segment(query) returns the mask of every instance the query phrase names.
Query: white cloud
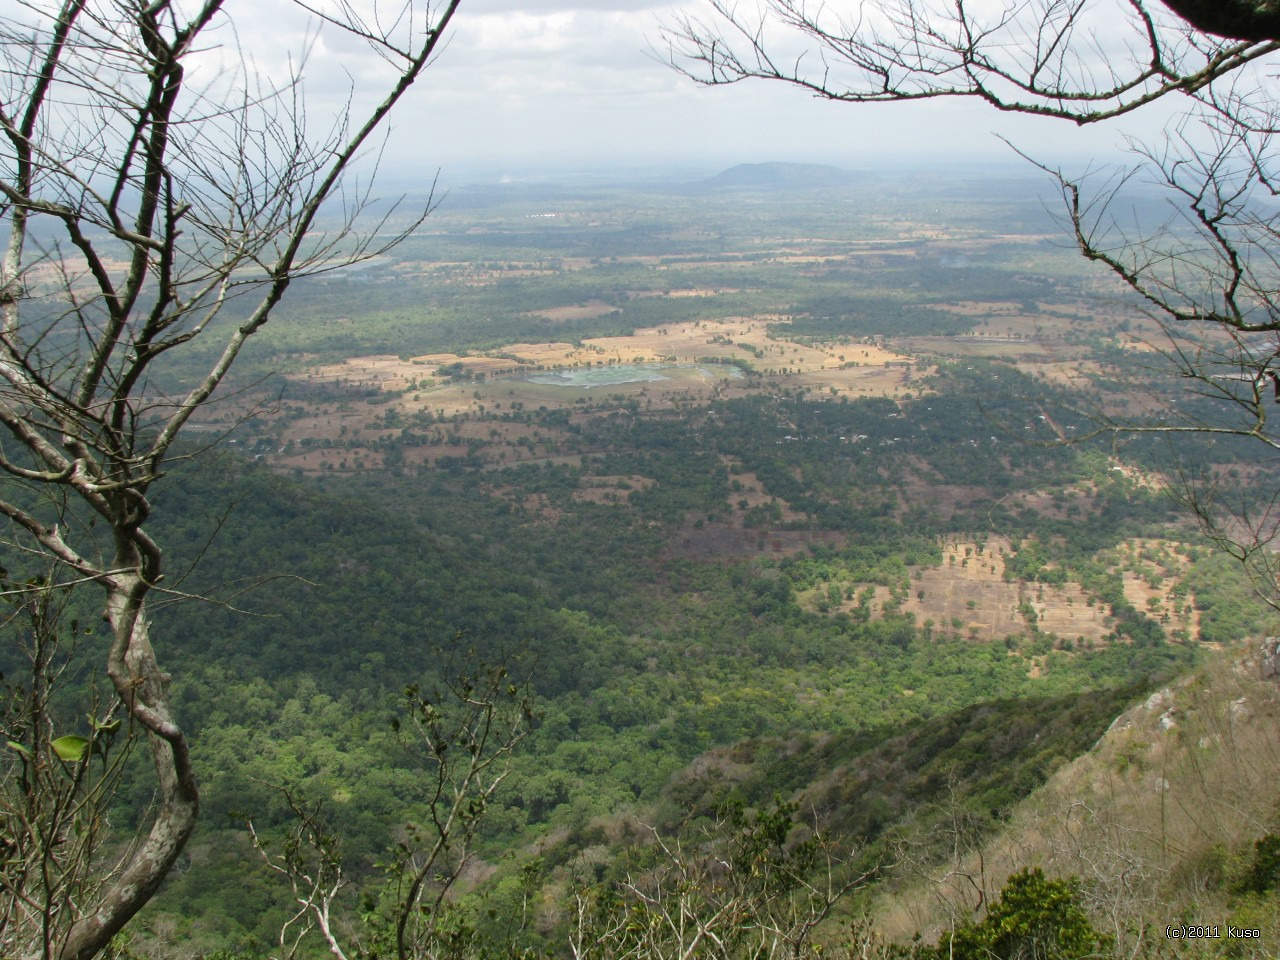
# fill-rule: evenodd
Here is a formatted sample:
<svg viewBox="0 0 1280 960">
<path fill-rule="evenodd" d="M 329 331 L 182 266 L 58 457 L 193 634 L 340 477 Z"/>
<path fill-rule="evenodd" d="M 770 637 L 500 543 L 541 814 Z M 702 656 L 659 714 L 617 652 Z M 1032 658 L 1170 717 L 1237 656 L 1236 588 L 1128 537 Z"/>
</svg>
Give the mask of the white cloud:
<svg viewBox="0 0 1280 960">
<path fill-rule="evenodd" d="M 661 24 L 681 13 L 706 12 L 707 4 L 693 0 L 677 5 L 641 0 L 465 0 L 455 18 L 447 46 L 396 115 L 387 160 L 411 169 L 465 171 L 476 161 L 517 166 L 558 160 L 585 164 L 642 161 L 817 159 L 860 167 L 893 154 L 958 159 L 1009 155 L 990 132 L 999 131 L 1042 156 L 1111 148 L 1117 137 L 1116 129 L 1082 131 L 1062 123 L 1001 115 L 972 102 L 956 101 L 856 107 L 813 100 L 800 91 L 762 82 L 708 90 L 676 74 L 654 52 Z M 327 29 L 315 40 L 305 74 L 309 124 L 320 130 L 350 94 L 366 101 L 383 95 L 390 71 L 362 42 Z M 287 0 L 230 1 L 240 39 L 260 70 L 271 77 L 287 72 L 287 51 L 303 50 L 309 36 L 307 24 Z"/>
<path fill-rule="evenodd" d="M 467 9 L 472 12 L 484 14 L 517 12 L 539 14 L 572 11 L 623 12 L 650 11 L 671 7 L 669 0 L 476 0 Z"/>
</svg>

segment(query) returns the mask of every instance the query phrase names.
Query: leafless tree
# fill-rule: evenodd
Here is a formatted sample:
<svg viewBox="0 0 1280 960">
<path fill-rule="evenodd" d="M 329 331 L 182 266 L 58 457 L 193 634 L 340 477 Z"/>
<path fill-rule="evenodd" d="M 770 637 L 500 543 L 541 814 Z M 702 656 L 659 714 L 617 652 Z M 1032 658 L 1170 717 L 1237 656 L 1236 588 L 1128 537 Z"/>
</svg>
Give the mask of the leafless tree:
<svg viewBox="0 0 1280 960">
<path fill-rule="evenodd" d="M 1085 257 L 1110 269 L 1164 333 L 1154 344 L 1164 375 L 1186 381 L 1157 418 L 1094 416 L 1100 431 L 1114 435 L 1191 432 L 1215 442 L 1244 438 L 1259 445 L 1264 473 L 1280 449 L 1280 433 L 1270 417 L 1280 396 L 1280 210 L 1277 202 L 1276 138 L 1280 114 L 1274 70 L 1280 43 L 1280 5 L 1269 0 L 1012 0 L 877 0 L 846 4 L 767 0 L 751 12 L 722 0 L 709 0 L 709 15 L 678 20 L 664 31 L 672 66 L 701 83 L 716 85 L 761 78 L 793 85 L 819 97 L 848 104 L 967 97 L 1006 111 L 1092 124 L 1126 115 L 1161 99 L 1185 105 L 1185 114 L 1160 144 L 1132 144 L 1137 164 L 1120 172 L 1075 176 L 1041 160 L 1033 161 L 1058 181 L 1065 228 Z M 1280 606 L 1272 545 L 1280 534 L 1280 491 L 1274 483 L 1224 484 L 1222 474 L 1188 469 L 1171 484 L 1213 538 L 1255 569 L 1263 598 Z M 1173 213 L 1143 225 L 1125 199 L 1132 186 L 1161 188 Z"/>
<path fill-rule="evenodd" d="M 1274 548 L 1280 533 L 1280 490 L 1269 477 L 1280 449 L 1280 428 L 1273 416 L 1280 398 L 1280 242 L 1272 131 L 1279 114 L 1260 91 L 1248 100 L 1209 92 L 1186 126 L 1169 134 L 1159 146 L 1134 145 L 1142 163 L 1096 183 L 1038 163 L 1057 180 L 1067 227 L 1083 256 L 1105 266 L 1139 297 L 1146 315 L 1157 323 L 1162 335 L 1147 342 L 1157 359 L 1143 375 L 1151 384 L 1174 377 L 1175 389 L 1152 389 L 1147 396 L 1160 405 L 1157 415 L 1143 420 L 1090 411 L 1098 432 L 1119 436 L 1157 433 L 1171 440 L 1188 433 L 1213 443 L 1237 444 L 1235 458 L 1250 474 L 1242 484 L 1224 476 L 1224 467 L 1185 465 L 1169 474 L 1169 491 L 1188 508 L 1214 543 L 1247 565 L 1267 602 L 1280 607 L 1280 572 Z M 1120 214 L 1124 190 L 1131 180 L 1153 175 L 1174 204 L 1175 215 L 1135 235 L 1132 216 Z M 1237 445 L 1244 438 L 1255 454 Z"/>
<path fill-rule="evenodd" d="M 754 15 L 725 0 L 711 0 L 709 18 L 683 17 L 665 31 L 673 65 L 695 80 L 714 85 L 753 79 L 781 80 L 825 99 L 856 103 L 959 97 L 977 98 L 1001 110 L 1057 117 L 1084 124 L 1121 116 L 1169 94 L 1198 95 L 1225 77 L 1280 50 L 1280 8 L 1270 2 L 1170 0 L 1162 5 L 1152 0 L 1020 0 L 1008 2 L 893 0 L 846 4 L 812 3 L 807 0 L 766 0 Z"/>
<path fill-rule="evenodd" d="M 295 818 L 294 829 L 277 850 L 264 841 L 250 825 L 254 844 L 272 870 L 288 879 L 296 909 L 280 931 L 280 960 L 292 960 L 310 933 L 317 930 L 334 958 L 383 954 L 402 960 L 428 960 L 457 955 L 470 946 L 466 924 L 450 925 L 451 890 L 473 857 L 471 846 L 488 804 L 507 776 L 509 758 L 527 734 L 532 719 L 528 697 L 510 678 L 504 665 L 462 676 L 439 696 L 427 698 L 416 685 L 405 689 L 407 722 L 396 721 L 401 741 L 421 775 L 422 797 L 413 798 L 422 816 L 407 825 L 386 866 L 385 909 L 353 925 L 360 933 L 348 938 L 339 930 L 340 898 L 348 886 L 337 838 L 327 828 L 319 806 L 305 804 L 285 787 L 285 797 Z"/>
<path fill-rule="evenodd" d="M 99 590 L 111 643 L 104 662 L 111 696 L 96 715 L 144 732 L 157 778 L 155 812 L 137 840 L 117 860 L 61 866 L 52 849 L 66 841 L 70 820 L 40 826 L 53 872 L 36 885 L 26 876 L 23 896 L 39 909 L 10 912 L 0 937 L 4 957 L 94 957 L 153 895 L 192 832 L 200 803 L 187 738 L 177 719 L 152 641 L 147 602 L 167 584 L 162 548 L 147 532 L 151 492 L 194 415 L 209 403 L 248 342 L 260 331 L 294 279 L 373 255 L 401 238 L 419 217 L 398 232 L 356 231 L 370 194 L 343 192 L 344 177 L 436 54 L 459 2 L 381 6 L 346 2 L 281 5 L 323 31 L 337 31 L 367 44 L 386 68 L 385 83 L 367 108 L 342 110 L 316 132 L 301 82 L 306 50 L 290 68 L 265 76 L 236 45 L 232 0 L 24 0 L 6 5 L 0 21 L 0 220 L 8 235 L 0 270 L 0 464 L 6 479 L 0 512 L 7 519 L 6 564 L 41 569 L 38 585 L 6 580 L 8 592 L 22 602 L 37 602 L 51 590 L 82 582 Z M 200 374 L 177 390 L 164 365 L 181 355 L 209 358 Z M 63 869 L 94 873 L 107 882 L 69 889 Z M 6 775 L 29 761 L 19 749 L 4 751 Z M 22 865 L 3 857 L 0 874 L 8 885 Z M 74 782 L 89 760 L 61 758 Z M 77 804 L 94 788 L 83 779 L 73 784 Z M 30 825 L 4 823 L 0 837 Z M 341 212 L 321 208 L 341 199 Z M 37 671 L 58 669 L 42 659 Z"/>
<path fill-rule="evenodd" d="M 115 791 L 134 740 L 124 722 L 118 697 L 100 697 L 92 686 L 88 692 L 88 715 L 71 728 L 65 727 L 56 705 L 70 681 L 66 651 L 85 639 L 87 629 L 65 613 L 68 592 L 55 590 L 46 580 L 38 580 L 7 598 L 7 625 L 19 658 L 26 661 L 21 677 L 0 686 L 0 737 L 10 761 L 0 765 L 0 853 L 4 866 L 0 873 L 0 944 L 19 942 L 30 930 L 55 928 L 65 902 L 92 900 L 112 877 L 112 872 L 95 869 L 98 852 L 111 830 L 102 808 Z"/>
<path fill-rule="evenodd" d="M 731 813 L 698 833 L 672 838 L 652 829 L 652 847 L 643 849 L 653 865 L 635 870 L 619 883 L 577 893 L 569 925 L 569 949 L 574 960 L 687 960 L 692 957 L 731 958 L 746 956 L 772 960 L 795 960 L 822 955 L 822 946 L 814 942 L 815 933 L 839 902 L 871 876 L 851 869 L 848 853 L 794 820 L 795 805 L 780 804 L 753 814 Z"/>
</svg>

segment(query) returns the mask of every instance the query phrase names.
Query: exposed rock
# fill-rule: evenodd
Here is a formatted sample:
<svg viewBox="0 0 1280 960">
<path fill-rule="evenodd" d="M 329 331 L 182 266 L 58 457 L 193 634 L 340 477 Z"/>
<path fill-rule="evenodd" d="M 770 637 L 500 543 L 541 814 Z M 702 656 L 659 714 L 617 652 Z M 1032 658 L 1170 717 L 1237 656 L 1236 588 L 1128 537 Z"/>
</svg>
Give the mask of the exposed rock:
<svg viewBox="0 0 1280 960">
<path fill-rule="evenodd" d="M 1260 670 L 1262 679 L 1280 679 L 1280 637 L 1268 637 L 1263 640 L 1260 649 Z"/>
<path fill-rule="evenodd" d="M 1145 702 L 1143 707 L 1148 711 L 1153 711 L 1164 708 L 1169 704 L 1170 696 L 1170 692 L 1167 688 L 1151 694 Z"/>
<path fill-rule="evenodd" d="M 1106 733 L 1110 733 L 1117 730 L 1127 729 L 1133 726 L 1133 721 L 1128 712 L 1117 716 L 1111 723 Z"/>
</svg>

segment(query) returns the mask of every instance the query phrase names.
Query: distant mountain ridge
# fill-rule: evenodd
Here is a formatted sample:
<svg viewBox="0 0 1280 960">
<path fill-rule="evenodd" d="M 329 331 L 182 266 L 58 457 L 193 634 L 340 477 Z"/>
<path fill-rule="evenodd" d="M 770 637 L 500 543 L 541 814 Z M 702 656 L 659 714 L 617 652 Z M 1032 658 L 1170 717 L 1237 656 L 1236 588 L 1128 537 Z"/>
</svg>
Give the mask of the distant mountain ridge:
<svg viewBox="0 0 1280 960">
<path fill-rule="evenodd" d="M 851 172 L 832 165 L 780 162 L 738 164 L 700 182 L 698 186 L 711 190 L 755 189 L 794 190 L 849 186 L 854 176 Z"/>
</svg>

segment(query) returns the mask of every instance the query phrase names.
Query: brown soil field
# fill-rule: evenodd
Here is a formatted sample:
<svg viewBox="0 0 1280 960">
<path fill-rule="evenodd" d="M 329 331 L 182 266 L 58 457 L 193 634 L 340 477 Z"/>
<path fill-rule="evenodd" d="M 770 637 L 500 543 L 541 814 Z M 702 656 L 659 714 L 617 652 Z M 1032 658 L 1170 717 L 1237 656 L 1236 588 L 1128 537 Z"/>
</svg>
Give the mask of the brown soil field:
<svg viewBox="0 0 1280 960">
<path fill-rule="evenodd" d="M 1073 359 L 1067 361 L 1051 363 L 1021 361 L 1016 363 L 1017 368 L 1024 373 L 1043 378 L 1052 384 L 1078 390 L 1088 389 L 1092 388 L 1093 378 L 1102 373 L 1103 369 L 1101 365 L 1091 360 L 1083 359 Z"/>
<path fill-rule="evenodd" d="M 590 300 L 585 303 L 565 306 L 536 311 L 530 311 L 526 315 L 543 317 L 555 321 L 590 319 L 618 312 L 618 308 L 600 300 Z"/>
<path fill-rule="evenodd" d="M 919 625 L 931 620 L 937 630 L 954 630 L 956 620 L 961 624 L 957 631 L 978 640 L 991 641 L 1010 636 L 1027 636 L 1032 629 L 1027 610 L 1033 611 L 1039 628 L 1072 645 L 1081 639 L 1088 645 L 1100 644 L 1113 627 L 1103 608 L 1090 602 L 1079 584 L 1069 583 L 1059 586 L 1005 580 L 1005 557 L 1013 551 L 1009 540 L 994 537 L 984 543 L 958 541 L 944 544 L 942 566 L 917 570 L 902 610 L 914 614 Z"/>
<path fill-rule="evenodd" d="M 1117 549 L 1117 568 L 1124 570 L 1124 588 L 1126 599 L 1137 609 L 1159 621 L 1171 636 L 1183 634 L 1192 638 L 1198 635 L 1200 619 L 1194 599 L 1189 593 L 1181 597 L 1177 595 L 1180 582 L 1190 563 L 1181 544 L 1172 541 L 1142 540 L 1127 542 Z"/>
<path fill-rule="evenodd" d="M 1013 359 L 1040 363 L 1070 359 L 1084 354 L 1082 349 L 1070 347 L 1060 342 L 1048 342 L 1021 336 L 1009 336 L 993 334 L 981 336 L 897 338 L 890 342 L 899 348 L 919 354 L 945 356 Z"/>
<path fill-rule="evenodd" d="M 923 507 L 945 518 L 953 516 L 958 510 L 991 501 L 990 491 L 985 487 L 934 482 L 928 477 L 912 475 L 899 482 L 898 491 L 901 497 L 901 511 L 905 512 L 914 507 Z"/>
<path fill-rule="evenodd" d="M 300 453 L 283 455 L 275 459 L 275 463 L 283 469 L 298 469 L 308 473 L 318 473 L 332 471 L 341 473 L 362 470 L 380 469 L 384 464 L 381 454 L 362 449 L 358 450 L 319 449 Z"/>
<path fill-rule="evenodd" d="M 900 611 L 914 615 L 917 625 L 932 624 L 934 631 L 955 633 L 988 643 L 1010 636 L 1026 638 L 1036 629 L 1055 638 L 1062 649 L 1103 645 L 1115 626 L 1105 605 L 1092 599 L 1077 582 L 1058 585 L 1005 580 L 1005 560 L 1014 550 L 1006 538 L 992 537 L 984 541 L 954 541 L 943 544 L 943 559 L 939 567 L 915 569 Z M 1193 597 L 1177 597 L 1178 584 L 1188 562 L 1177 543 L 1161 541 L 1140 541 L 1121 548 L 1114 559 L 1116 569 L 1123 572 L 1126 597 L 1137 608 L 1160 620 L 1174 639 L 1196 637 L 1199 624 Z M 889 587 L 873 586 L 872 616 L 881 616 L 892 599 Z M 814 608 L 827 592 L 825 583 L 800 597 L 800 601 Z M 837 586 L 858 596 L 869 585 L 843 582 Z M 857 607 L 857 600 L 847 600 L 829 612 L 851 612 Z"/>
<path fill-rule="evenodd" d="M 1102 323 L 1109 329 L 1113 329 L 1125 315 L 1105 307 L 1075 303 L 1061 304 L 1036 303 L 1030 312 L 1025 304 L 1003 301 L 980 302 L 959 301 L 932 305 L 931 309 L 974 319 L 968 336 L 980 338 L 1000 338 L 1050 342 L 1089 332 Z"/>
<path fill-rule="evenodd" d="M 572 493 L 573 500 L 606 504 L 623 504 L 633 491 L 647 489 L 655 483 L 651 478 L 635 475 L 594 476 Z M 563 516 L 563 510 L 553 505 L 545 494 L 522 495 L 514 488 L 502 486 L 492 486 L 487 488 L 492 495 L 508 499 L 542 522 L 555 523 Z M 564 458 L 567 462 L 572 458 Z"/>
</svg>

